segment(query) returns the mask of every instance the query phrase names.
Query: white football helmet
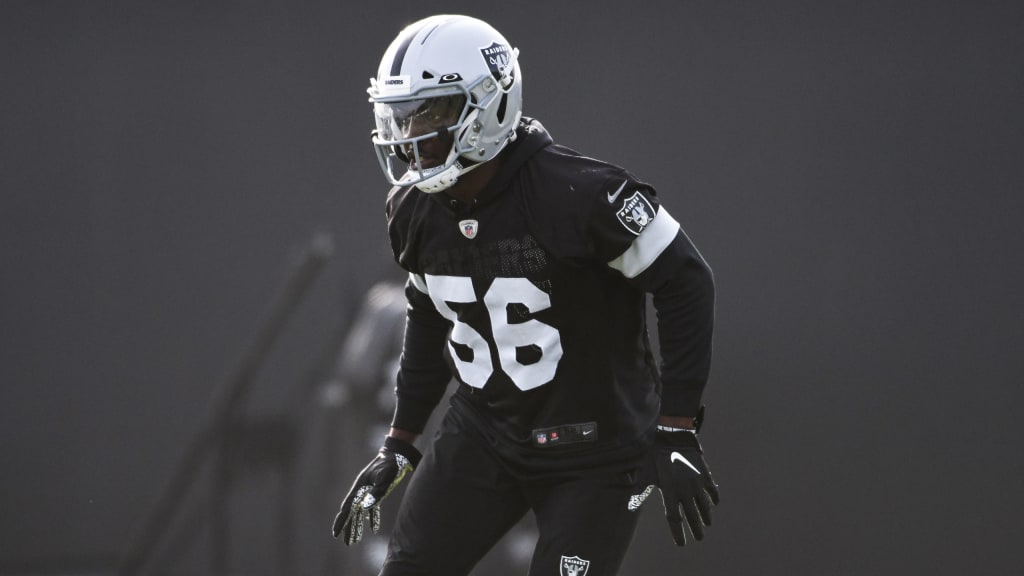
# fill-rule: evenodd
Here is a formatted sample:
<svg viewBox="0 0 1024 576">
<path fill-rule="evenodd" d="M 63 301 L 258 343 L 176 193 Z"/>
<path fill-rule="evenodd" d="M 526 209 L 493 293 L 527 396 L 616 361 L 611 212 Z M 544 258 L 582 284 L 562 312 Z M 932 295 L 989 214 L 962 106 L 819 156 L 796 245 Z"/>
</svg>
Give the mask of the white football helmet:
<svg viewBox="0 0 1024 576">
<path fill-rule="evenodd" d="M 493 158 L 515 137 L 515 131 L 522 114 L 522 80 L 517 60 L 518 53 L 499 32 L 483 21 L 465 16 L 439 14 L 411 24 L 400 33 L 385 52 L 376 77 L 370 80 L 369 95 L 374 107 L 375 125 L 372 140 L 382 170 L 391 185 L 414 185 L 428 194 L 452 187 L 460 175 Z"/>
</svg>

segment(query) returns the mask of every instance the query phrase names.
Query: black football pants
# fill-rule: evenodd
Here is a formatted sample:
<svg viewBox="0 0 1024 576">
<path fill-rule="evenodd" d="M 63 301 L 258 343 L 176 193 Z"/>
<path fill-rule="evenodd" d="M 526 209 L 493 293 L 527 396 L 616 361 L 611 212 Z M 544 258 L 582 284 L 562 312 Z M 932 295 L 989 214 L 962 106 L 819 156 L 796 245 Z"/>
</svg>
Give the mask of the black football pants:
<svg viewBox="0 0 1024 576">
<path fill-rule="evenodd" d="M 562 576 L 566 575 L 609 576 L 616 574 L 632 538 L 639 515 L 626 509 L 629 496 L 636 491 L 626 469 L 571 471 L 546 481 L 519 482 L 483 445 L 481 438 L 472 431 L 460 430 L 451 415 L 447 413 L 433 444 L 413 475 L 399 509 L 381 576 L 464 576 L 531 508 L 535 514 L 539 536 L 529 572 L 529 576 Z"/>
</svg>

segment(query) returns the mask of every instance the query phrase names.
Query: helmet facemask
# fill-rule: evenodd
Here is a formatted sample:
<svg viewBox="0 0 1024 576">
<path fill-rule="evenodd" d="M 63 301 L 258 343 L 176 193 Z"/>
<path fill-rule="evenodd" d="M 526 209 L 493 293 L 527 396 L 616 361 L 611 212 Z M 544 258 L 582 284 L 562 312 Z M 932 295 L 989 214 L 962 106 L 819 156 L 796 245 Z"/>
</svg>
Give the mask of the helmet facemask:
<svg viewBox="0 0 1024 576">
<path fill-rule="evenodd" d="M 378 99 L 374 100 L 374 114 L 376 126 L 372 139 L 381 167 L 391 184 L 401 186 L 416 185 L 424 189 L 440 186 L 439 191 L 452 185 L 465 167 L 459 158 L 466 150 L 460 145 L 458 137 L 474 109 L 465 90 L 455 86 L 456 91 L 411 99 L 400 100 Z"/>
<path fill-rule="evenodd" d="M 372 139 L 382 170 L 392 185 L 405 186 L 414 185 L 428 193 L 439 192 L 452 186 L 460 176 L 496 155 L 495 142 L 489 146 L 482 142 L 481 117 L 504 116 L 509 90 L 519 79 L 512 77 L 503 87 L 488 74 L 466 88 L 461 82 L 441 91 L 433 89 L 421 97 L 399 99 L 383 97 L 373 98 L 376 127 Z M 515 138 L 514 129 L 522 112 L 517 111 L 517 116 L 503 136 L 501 146 Z M 443 149 L 447 154 L 440 154 L 436 139 L 450 144 Z M 371 79 L 371 94 L 375 89 L 375 79 Z M 398 162 L 405 165 L 404 171 Z"/>
</svg>

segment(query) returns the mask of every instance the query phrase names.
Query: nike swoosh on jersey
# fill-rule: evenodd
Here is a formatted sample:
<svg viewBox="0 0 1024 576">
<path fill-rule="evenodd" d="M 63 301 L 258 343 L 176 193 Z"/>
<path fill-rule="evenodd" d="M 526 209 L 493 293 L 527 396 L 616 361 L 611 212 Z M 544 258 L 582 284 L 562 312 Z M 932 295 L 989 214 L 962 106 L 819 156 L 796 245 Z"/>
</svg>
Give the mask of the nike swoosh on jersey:
<svg viewBox="0 0 1024 576">
<path fill-rule="evenodd" d="M 670 456 L 670 461 L 675 462 L 677 461 L 682 463 L 689 467 L 696 473 L 700 476 L 700 472 L 694 465 L 678 452 L 673 451 Z"/>
<path fill-rule="evenodd" d="M 609 204 L 613 203 L 621 193 L 625 187 L 628 182 L 624 180 L 622 184 L 614 193 L 607 193 L 607 199 Z"/>
</svg>

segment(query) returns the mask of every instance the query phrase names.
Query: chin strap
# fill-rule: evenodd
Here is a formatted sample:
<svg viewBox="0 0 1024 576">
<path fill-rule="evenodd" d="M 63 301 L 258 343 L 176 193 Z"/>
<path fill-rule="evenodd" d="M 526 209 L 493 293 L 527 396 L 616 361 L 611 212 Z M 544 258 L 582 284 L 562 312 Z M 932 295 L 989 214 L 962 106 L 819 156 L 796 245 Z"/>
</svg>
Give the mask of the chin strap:
<svg viewBox="0 0 1024 576">
<path fill-rule="evenodd" d="M 470 172 L 481 165 L 483 163 L 472 163 L 465 167 L 458 161 L 453 165 L 437 174 L 415 185 L 419 189 L 424 192 L 430 194 L 441 192 L 448 189 L 457 183 L 459 177 Z"/>
</svg>

